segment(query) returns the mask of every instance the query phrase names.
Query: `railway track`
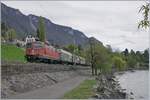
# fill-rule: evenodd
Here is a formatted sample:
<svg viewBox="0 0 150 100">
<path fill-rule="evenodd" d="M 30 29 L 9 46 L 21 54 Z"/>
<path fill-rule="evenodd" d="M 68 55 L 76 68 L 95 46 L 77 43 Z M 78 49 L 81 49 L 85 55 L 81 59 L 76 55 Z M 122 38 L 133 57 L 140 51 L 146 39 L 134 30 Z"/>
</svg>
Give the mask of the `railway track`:
<svg viewBox="0 0 150 100">
<path fill-rule="evenodd" d="M 12 62 L 14 63 L 10 62 L 12 63 L 8 62 L 2 62 L 1 69 L 2 75 L 10 75 L 15 74 L 30 73 L 45 72 L 50 72 L 48 73 L 55 72 L 64 71 L 79 70 L 90 70 L 90 67 L 88 66 L 72 65 L 68 65 L 56 64 L 52 64 L 36 63 L 24 63 Z"/>
</svg>

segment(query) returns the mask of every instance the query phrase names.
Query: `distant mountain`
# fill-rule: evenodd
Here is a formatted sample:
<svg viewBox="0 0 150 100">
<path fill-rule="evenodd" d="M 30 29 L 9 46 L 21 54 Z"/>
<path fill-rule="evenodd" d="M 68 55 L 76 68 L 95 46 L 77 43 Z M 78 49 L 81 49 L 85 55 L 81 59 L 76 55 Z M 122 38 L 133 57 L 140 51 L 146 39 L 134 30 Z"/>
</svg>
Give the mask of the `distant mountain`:
<svg viewBox="0 0 150 100">
<path fill-rule="evenodd" d="M 18 38 L 23 38 L 27 36 L 29 34 L 36 35 L 36 32 L 38 24 L 39 16 L 33 15 L 31 14 L 27 16 L 22 13 L 17 9 L 12 8 L 5 5 L 6 4 L 1 3 L 1 22 L 5 23 L 6 25 L 15 29 L 17 33 Z M 88 44 L 88 40 L 89 40 L 87 36 L 85 36 L 83 32 L 76 30 L 70 27 L 59 25 L 56 24 L 49 20 L 50 19 L 44 18 L 45 25 L 46 31 L 46 36 L 47 40 L 51 43 L 58 44 L 56 45 L 62 46 L 75 43 L 76 44 L 84 46 L 84 45 Z"/>
<path fill-rule="evenodd" d="M 31 24 L 29 18 L 21 13 L 18 9 L 15 9 L 8 7 L 5 5 L 1 3 L 1 21 L 3 22 L 8 26 L 14 28 L 17 32 L 19 34 L 16 34 L 20 37 L 21 36 L 25 36 L 23 35 L 27 34 L 27 32 L 33 33 L 35 31 L 31 28 Z"/>
</svg>

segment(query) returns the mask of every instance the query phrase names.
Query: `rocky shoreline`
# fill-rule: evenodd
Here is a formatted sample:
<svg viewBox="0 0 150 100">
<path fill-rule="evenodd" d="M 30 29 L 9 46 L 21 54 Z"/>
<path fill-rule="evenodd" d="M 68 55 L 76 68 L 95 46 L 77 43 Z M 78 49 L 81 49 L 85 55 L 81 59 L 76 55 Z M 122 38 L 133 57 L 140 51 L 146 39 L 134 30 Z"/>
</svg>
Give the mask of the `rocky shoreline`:
<svg viewBox="0 0 150 100">
<path fill-rule="evenodd" d="M 96 78 L 97 82 L 98 80 L 97 86 L 95 90 L 96 93 L 95 96 L 92 96 L 96 99 L 127 99 L 129 96 L 130 95 L 126 93 L 124 88 L 123 90 L 120 86 L 119 82 L 117 81 L 115 76 L 113 75 L 107 75 L 99 74 Z"/>
</svg>

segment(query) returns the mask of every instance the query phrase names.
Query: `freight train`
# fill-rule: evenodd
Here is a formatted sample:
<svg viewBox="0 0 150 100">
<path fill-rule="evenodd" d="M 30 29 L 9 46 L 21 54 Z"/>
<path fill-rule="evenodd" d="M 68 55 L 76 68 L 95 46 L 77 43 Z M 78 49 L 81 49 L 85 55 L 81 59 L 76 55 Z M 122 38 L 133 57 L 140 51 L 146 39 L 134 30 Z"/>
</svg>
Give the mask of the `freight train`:
<svg viewBox="0 0 150 100">
<path fill-rule="evenodd" d="M 26 56 L 27 61 L 31 62 L 38 61 L 50 63 L 54 63 L 67 64 L 72 64 L 87 65 L 85 58 L 79 56 L 71 53 L 67 51 L 62 49 L 58 49 L 46 43 L 45 43 L 38 41 L 34 41 L 36 42 L 28 43 L 27 42 L 26 49 L 26 53 L 25 58 Z"/>
</svg>

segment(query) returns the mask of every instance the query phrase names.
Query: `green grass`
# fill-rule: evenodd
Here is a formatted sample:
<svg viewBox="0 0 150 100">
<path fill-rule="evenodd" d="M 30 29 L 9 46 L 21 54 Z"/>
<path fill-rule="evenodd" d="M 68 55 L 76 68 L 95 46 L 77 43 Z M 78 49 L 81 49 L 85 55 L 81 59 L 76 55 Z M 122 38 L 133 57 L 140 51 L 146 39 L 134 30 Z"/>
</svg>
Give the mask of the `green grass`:
<svg viewBox="0 0 150 100">
<path fill-rule="evenodd" d="M 69 92 L 64 95 L 64 99 L 87 99 L 91 97 L 94 93 L 93 91 L 93 87 L 96 83 L 96 80 L 85 80 L 84 82 L 80 84 L 80 85 Z"/>
<path fill-rule="evenodd" d="M 24 55 L 25 55 L 25 51 L 21 48 L 18 47 L 14 45 L 10 45 L 2 44 L 1 47 L 1 60 L 10 61 L 14 61 L 25 62 L 26 61 Z"/>
</svg>

